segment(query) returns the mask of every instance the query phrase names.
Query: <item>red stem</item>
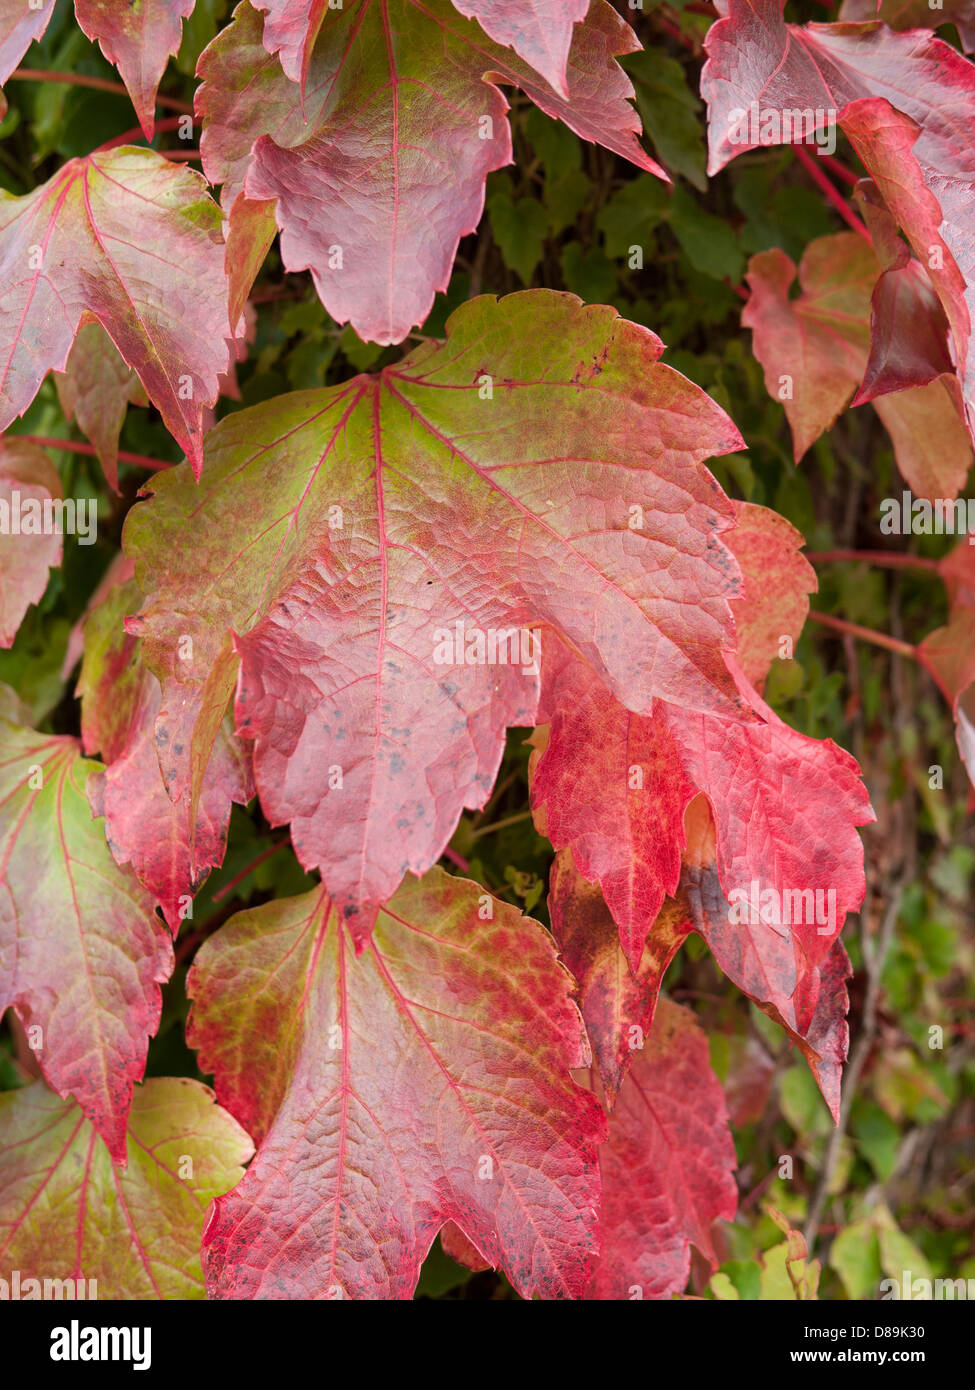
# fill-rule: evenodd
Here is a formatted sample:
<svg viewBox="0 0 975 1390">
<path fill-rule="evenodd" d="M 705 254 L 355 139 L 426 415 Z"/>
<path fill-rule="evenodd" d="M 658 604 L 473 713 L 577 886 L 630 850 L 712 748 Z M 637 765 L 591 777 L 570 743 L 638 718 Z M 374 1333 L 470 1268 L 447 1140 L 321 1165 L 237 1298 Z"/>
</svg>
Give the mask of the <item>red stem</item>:
<svg viewBox="0 0 975 1390">
<path fill-rule="evenodd" d="M 228 895 L 261 864 L 285 845 L 287 841 L 282 839 L 269 846 L 257 856 L 239 873 L 233 879 L 214 894 L 212 901 L 216 904 Z"/>
<path fill-rule="evenodd" d="M 858 175 L 843 164 L 833 156 L 826 154 L 822 154 L 818 156 L 824 164 L 837 176 L 852 186 L 856 185 L 862 176 Z"/>
<path fill-rule="evenodd" d="M 104 79 L 66 72 L 17 68 L 10 75 L 9 80 L 16 80 L 58 83 L 116 93 L 129 96 L 124 84 Z M 158 106 L 192 115 L 194 110 L 188 103 L 162 95 L 157 95 L 156 100 Z"/>
<path fill-rule="evenodd" d="M 799 161 L 830 202 L 852 229 L 871 242 L 868 230 L 864 224 L 849 207 L 845 200 L 822 171 L 817 162 L 817 158 L 813 156 L 800 143 L 792 146 Z"/>
<path fill-rule="evenodd" d="M 825 552 L 805 552 L 807 559 L 814 564 L 847 561 L 861 561 L 881 567 L 897 569 L 916 569 L 940 573 L 940 565 L 938 561 L 910 554 L 891 552 L 862 550 L 834 550 Z"/>
<path fill-rule="evenodd" d="M 21 440 L 49 448 L 54 448 L 96 457 L 98 452 L 90 444 L 51 437 L 25 434 L 9 435 L 12 440 Z M 160 471 L 174 467 L 172 463 L 119 449 L 117 457 L 119 461 L 155 471 Z"/>
<path fill-rule="evenodd" d="M 145 139 L 144 133 L 139 126 L 130 129 L 100 145 L 94 153 L 106 151 Z M 184 116 L 175 116 L 162 119 L 155 123 L 154 135 L 178 129 L 185 118 Z"/>
<path fill-rule="evenodd" d="M 913 645 L 868 628 L 810 609 L 808 615 L 811 620 L 833 630 L 859 638 L 881 648 L 912 659 L 917 659 L 917 648 Z"/>
<path fill-rule="evenodd" d="M 442 857 L 447 859 L 464 873 L 469 873 L 469 862 L 462 857 L 449 846 L 445 850 Z"/>
</svg>

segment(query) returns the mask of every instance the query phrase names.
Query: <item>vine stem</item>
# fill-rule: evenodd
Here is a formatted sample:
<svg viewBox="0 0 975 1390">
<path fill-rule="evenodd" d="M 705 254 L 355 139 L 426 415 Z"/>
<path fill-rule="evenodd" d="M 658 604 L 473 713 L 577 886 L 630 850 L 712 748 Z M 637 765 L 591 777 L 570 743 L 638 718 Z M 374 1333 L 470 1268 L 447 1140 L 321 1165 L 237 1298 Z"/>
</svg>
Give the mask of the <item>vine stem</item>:
<svg viewBox="0 0 975 1390">
<path fill-rule="evenodd" d="M 136 126 L 105 142 L 96 149 L 94 153 L 104 152 L 128 144 L 145 139 L 144 133 L 140 127 Z M 154 135 L 179 129 L 181 122 L 186 118 L 183 116 L 174 116 L 155 122 Z"/>
<path fill-rule="evenodd" d="M 10 441 L 19 440 L 36 444 L 43 447 L 54 448 L 96 457 L 98 452 L 92 445 L 80 442 L 44 436 L 24 434 L 6 436 Z M 119 450 L 117 456 L 119 462 L 127 463 L 154 471 L 161 471 L 174 467 L 172 463 L 136 453 Z"/>
<path fill-rule="evenodd" d="M 287 840 L 281 839 L 268 846 L 238 873 L 235 877 L 213 894 L 212 900 L 215 905 L 227 896 L 258 867 L 286 844 Z"/>
<path fill-rule="evenodd" d="M 63 84 L 120 94 L 128 97 L 127 90 L 123 83 L 74 73 L 22 68 L 15 68 L 7 81 L 28 81 Z M 162 95 L 157 95 L 156 102 L 159 106 L 186 114 L 193 115 L 193 108 L 189 103 Z"/>
<path fill-rule="evenodd" d="M 852 229 L 869 241 L 872 241 L 865 225 L 850 208 L 846 201 L 818 166 L 816 157 L 812 156 L 802 144 L 796 144 L 792 146 L 797 158 L 826 197 Z"/>
<path fill-rule="evenodd" d="M 885 634 L 815 610 L 810 608 L 808 616 L 811 620 L 838 632 L 859 638 L 881 648 L 912 659 L 917 659 L 917 649 L 914 645 L 891 637 Z"/>
<path fill-rule="evenodd" d="M 939 573 L 939 561 L 911 554 L 892 552 L 861 550 L 846 550 L 840 549 L 826 552 L 805 552 L 807 559 L 812 563 L 826 563 L 848 561 L 861 561 L 881 567 L 897 569 L 915 569 Z"/>
</svg>

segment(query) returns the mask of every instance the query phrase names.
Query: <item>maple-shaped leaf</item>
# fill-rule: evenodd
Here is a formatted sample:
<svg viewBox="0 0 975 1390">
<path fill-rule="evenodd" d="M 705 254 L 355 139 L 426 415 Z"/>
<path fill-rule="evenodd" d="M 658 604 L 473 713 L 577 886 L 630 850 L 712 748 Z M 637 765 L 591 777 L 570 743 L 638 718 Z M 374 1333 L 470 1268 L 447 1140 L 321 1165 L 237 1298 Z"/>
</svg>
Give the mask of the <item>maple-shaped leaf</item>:
<svg viewBox="0 0 975 1390">
<path fill-rule="evenodd" d="M 382 343 L 398 342 L 427 317 L 436 291 L 447 287 L 459 239 L 476 228 L 483 210 L 485 177 L 511 160 L 511 137 L 499 81 L 519 86 L 545 113 L 646 169 L 666 177 L 638 144 L 639 120 L 629 100 L 634 89 L 614 58 L 639 46 L 632 31 L 604 0 L 597 0 L 576 28 L 568 58 L 565 96 L 444 0 L 353 0 L 340 10 L 298 4 L 272 4 L 262 33 L 260 16 L 245 2 L 201 57 L 196 111 L 202 119 L 201 154 L 209 181 L 223 184 L 222 203 L 235 221 L 253 204 L 275 200 L 282 258 L 288 271 L 310 270 L 324 306 L 340 324 L 350 320 L 360 337 Z M 254 231 L 262 248 L 265 244 L 265 215 L 260 213 Z M 264 48 L 278 49 L 285 69 Z"/>
<path fill-rule="evenodd" d="M 82 759 L 76 739 L 41 734 L 0 720 L 0 1010 L 14 1006 L 49 1083 L 61 1094 L 72 1094 L 104 1138 L 115 1160 L 124 1163 L 126 1121 L 134 1083 L 143 1076 L 148 1038 L 158 1027 L 161 1004 L 160 985 L 169 978 L 173 964 L 172 946 L 148 896 L 130 872 L 117 867 L 106 844 L 103 824 L 92 819 L 85 786 L 99 765 Z"/>
<path fill-rule="evenodd" d="M 718 536 L 735 514 L 701 460 L 740 447 L 740 438 L 725 414 L 698 388 L 659 361 L 660 339 L 603 308 L 584 308 L 571 296 L 533 290 L 502 300 L 480 297 L 451 316 L 446 345 L 427 344 L 395 367 L 327 390 L 296 393 L 227 417 L 209 434 L 202 492 L 184 465 L 152 479 L 152 501 L 129 512 L 124 540 L 146 600 L 129 629 L 144 638 L 146 662 L 163 683 L 164 729 L 156 728 L 171 796 L 197 783 L 238 672 L 237 731 L 255 742 L 255 778 L 264 811 L 273 824 L 290 823 L 297 856 L 306 868 L 320 868 L 336 906 L 368 932 L 368 907 L 388 899 L 407 870 L 422 872 L 441 855 L 463 808 L 484 805 L 500 763 L 506 726 L 534 723 L 541 623 L 574 645 L 624 705 L 646 710 L 656 696 L 699 709 L 741 707 L 720 652 L 733 643 L 730 599 L 740 586 L 734 561 Z"/>
<path fill-rule="evenodd" d="M 35 5 L 27 0 L 0 0 L 0 84 L 5 83 L 32 42 L 42 37 L 54 11 L 55 0 L 39 0 Z"/>
<path fill-rule="evenodd" d="M 62 535 L 53 529 L 43 532 L 43 516 L 46 503 L 53 519 L 52 502 L 63 495 L 59 473 L 41 448 L 9 436 L 0 440 L 0 603 L 0 647 L 10 648 L 29 606 L 38 602 L 46 591 L 50 569 L 60 565 L 62 557 Z"/>
<path fill-rule="evenodd" d="M 235 1192 L 217 1201 L 204 1235 L 204 1267 L 211 1298 L 410 1298 L 423 1260 L 439 1228 L 453 1220 L 487 1262 L 502 1267 L 522 1297 L 580 1297 L 588 1281 L 598 1189 L 596 1147 L 606 1128 L 595 1098 L 572 1081 L 569 1069 L 589 1063 L 581 1020 L 548 933 L 513 907 L 491 899 L 479 886 L 434 869 L 421 881 L 408 881 L 380 913 L 369 947 L 357 957 L 342 921 L 321 890 L 239 914 L 207 941 L 195 959 L 187 986 L 194 1003 L 187 1034 L 204 1070 L 214 1075 L 218 1098 L 260 1142 L 256 1158 Z"/>
<path fill-rule="evenodd" d="M 128 1164 L 119 1173 L 96 1131 L 77 1105 L 60 1099 L 41 1082 L 0 1095 L 0 1278 L 19 1278 L 20 1297 L 75 1297 L 100 1300 L 197 1299 L 205 1297 L 200 1258 L 200 1235 L 208 1203 L 235 1185 L 254 1148 L 236 1121 L 216 1104 L 211 1090 L 189 1078 L 152 1078 L 134 1090 L 127 1137 Z"/>
<path fill-rule="evenodd" d="M 498 44 L 512 48 L 562 96 L 568 96 L 565 81 L 567 60 L 575 23 L 584 19 L 591 0 L 514 0 L 454 0 L 455 8 L 468 18 L 477 20 L 486 34 Z M 255 0 L 256 8 L 265 14 L 263 41 L 268 53 L 277 54 L 286 74 L 295 82 L 305 82 L 312 51 L 328 9 L 341 8 L 318 0 L 310 7 L 301 0 Z"/>
<path fill-rule="evenodd" d="M 216 401 L 219 374 L 228 366 L 229 325 L 220 214 L 199 174 L 175 165 L 151 150 L 123 147 L 68 161 L 47 183 L 20 198 L 0 191 L 0 430 L 6 427 L 31 404 L 48 369 L 65 370 L 74 338 L 82 324 L 97 319 L 140 380 L 171 433 L 198 470 L 200 463 L 203 407 Z"/>
<path fill-rule="evenodd" d="M 192 14 L 196 0 L 103 0 L 74 0 L 78 25 L 90 40 L 97 41 L 107 61 L 117 67 L 131 98 L 141 127 L 148 141 L 153 138 L 155 123 L 155 101 L 158 87 L 169 58 L 178 51 L 182 34 L 182 21 Z"/>
<path fill-rule="evenodd" d="M 598 1150 L 602 1189 L 600 1208 L 600 1251 L 587 1297 L 600 1300 L 667 1299 L 684 1290 L 690 1270 L 690 1246 L 694 1246 L 714 1269 L 718 1263 L 710 1231 L 716 1219 L 732 1220 L 737 1209 L 736 1158 L 721 1084 L 711 1069 L 707 1038 L 690 1011 L 663 999 L 660 1003 L 645 1047 L 635 1055 L 609 1120 L 609 1135 Z"/>
<path fill-rule="evenodd" d="M 754 354 L 763 365 L 768 392 L 782 401 L 792 432 L 797 462 L 851 401 L 858 385 L 868 377 L 872 312 L 877 313 L 876 287 L 881 288 L 881 312 L 900 314 L 899 325 L 886 331 L 886 341 L 921 341 L 917 323 L 930 324 L 930 306 L 921 299 L 925 284 L 918 280 L 892 282 L 886 277 L 899 273 L 892 268 L 884 273 L 869 243 L 852 231 L 819 238 L 807 245 L 799 270 L 800 295 L 790 297 L 797 267 L 778 247 L 755 255 L 747 270 L 751 292 L 741 323 L 752 330 Z M 949 370 L 937 376 L 937 364 L 915 374 L 925 383 L 878 396 L 860 390 L 857 400 L 869 398 L 891 437 L 900 471 L 918 496 L 953 498 L 966 479 L 973 457 L 958 384 L 947 360 L 939 365 Z M 911 373 L 891 363 L 889 355 L 883 367 L 888 376 L 907 380 Z M 892 306 L 887 299 L 888 292 L 896 298 Z"/>
<path fill-rule="evenodd" d="M 129 403 L 147 406 L 148 401 L 137 373 L 125 363 L 111 339 L 98 322 L 91 322 L 80 328 L 70 350 L 64 372 L 54 375 L 60 405 L 67 421 L 75 421 L 94 447 L 109 485 L 118 492 L 118 448 L 121 431 Z"/>
<path fill-rule="evenodd" d="M 160 769 L 169 751 L 157 745 L 156 731 L 161 695 L 158 679 L 142 664 L 138 640 L 124 631 L 124 617 L 138 610 L 141 596 L 133 580 L 114 587 L 86 620 L 84 657 L 77 692 L 82 700 L 82 737 L 86 754 L 100 753 L 107 769 L 88 780 L 88 796 L 96 815 L 105 817 L 105 835 L 118 864 L 131 863 L 138 877 L 158 903 L 175 934 L 198 887 L 212 867 L 219 866 L 224 858 L 231 803 L 245 804 L 254 795 L 249 746 L 242 745 L 225 726 L 219 732 L 195 808 L 188 794 L 171 801 Z"/>
<path fill-rule="evenodd" d="M 579 871 L 602 887 L 632 970 L 638 972 L 648 930 L 680 879 L 686 810 L 698 791 L 705 793 L 715 813 L 720 878 L 728 893 L 745 892 L 749 901 L 767 889 L 833 890 L 835 910 L 827 934 L 811 921 L 798 928 L 813 960 L 819 959 L 841 927 L 845 912 L 858 906 L 863 894 L 862 846 L 854 828 L 873 817 L 853 759 L 829 741 L 815 741 L 783 724 L 750 687 L 739 667 L 739 689 L 753 719 L 689 711 L 685 706 L 660 699 L 650 714 L 633 713 L 613 698 L 587 664 L 552 642 L 544 650 L 540 720 L 550 724 L 545 747 L 533 768 L 532 806 L 545 817 L 541 827 L 557 849 L 570 847 Z M 741 564 L 759 563 L 746 582 L 740 622 L 753 676 L 763 679 L 774 654 L 768 643 L 777 610 L 781 633 L 793 641 L 805 615 L 805 594 L 814 585 L 807 565 L 795 554 L 796 532 L 780 524 L 765 528 L 763 546 L 750 539 L 739 553 Z M 785 583 L 789 601 L 777 609 L 767 606 L 772 573 Z M 763 509 L 741 509 L 760 533 Z M 749 586 L 765 598 L 748 601 Z"/>
<path fill-rule="evenodd" d="M 909 29 L 936 28 L 946 24 L 955 24 L 964 50 L 969 53 L 975 50 L 975 0 L 937 0 L 936 5 L 930 0 L 843 0 L 839 14 L 840 20 L 861 21 L 880 19 L 892 29 L 899 31 Z"/>
</svg>

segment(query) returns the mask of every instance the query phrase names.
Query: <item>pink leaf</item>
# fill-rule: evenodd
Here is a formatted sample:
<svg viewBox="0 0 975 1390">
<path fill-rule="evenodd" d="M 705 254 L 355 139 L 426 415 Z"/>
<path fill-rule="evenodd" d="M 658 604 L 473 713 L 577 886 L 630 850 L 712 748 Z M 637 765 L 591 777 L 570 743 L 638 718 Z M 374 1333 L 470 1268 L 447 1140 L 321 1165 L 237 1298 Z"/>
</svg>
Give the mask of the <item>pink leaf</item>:
<svg viewBox="0 0 975 1390">
<path fill-rule="evenodd" d="M 130 872 L 118 868 L 108 850 L 102 825 L 92 819 L 85 784 L 99 766 L 82 759 L 76 740 L 41 734 L 0 721 L 0 1011 L 12 1005 L 27 1030 L 46 1079 L 61 1095 L 73 1095 L 106 1142 L 116 1162 L 124 1163 L 126 1122 L 134 1083 L 143 1076 L 148 1038 L 158 1027 L 161 1004 L 160 984 L 169 978 L 173 963 L 172 947 L 147 895 Z"/>
<path fill-rule="evenodd" d="M 421 881 L 409 881 L 380 914 L 369 948 L 357 959 L 339 917 L 321 891 L 238 914 L 200 949 L 187 986 L 194 1001 L 188 1036 L 205 1071 L 214 1073 L 218 1097 L 262 1142 L 243 1183 L 216 1204 L 205 1235 L 204 1265 L 211 1298 L 410 1298 L 431 1240 L 451 1220 L 489 1263 L 502 1267 L 523 1297 L 580 1298 L 588 1280 L 598 1188 L 595 1147 L 606 1129 L 594 1098 L 571 1081 L 569 1069 L 588 1062 L 581 1021 L 547 932 L 511 907 L 486 897 L 478 886 L 434 870 Z"/>
<path fill-rule="evenodd" d="M 155 101 L 158 87 L 169 58 L 178 51 L 182 33 L 182 21 L 192 14 L 196 0 L 109 0 L 74 0 L 78 25 L 90 40 L 97 41 L 107 61 L 117 67 L 130 95 L 141 127 L 147 139 L 152 140 L 155 124 Z"/>
<path fill-rule="evenodd" d="M 0 192 L 0 231 L 4 236 L 4 273 L 0 285 L 0 429 L 5 429 L 33 400 L 48 369 L 63 371 L 80 325 L 97 318 L 129 366 L 135 370 L 167 426 L 198 470 L 200 462 L 203 408 L 216 400 L 219 374 L 228 367 L 230 330 L 219 211 L 206 194 L 201 175 L 174 165 L 152 151 L 127 147 L 68 161 L 48 183 L 20 198 Z"/>
</svg>

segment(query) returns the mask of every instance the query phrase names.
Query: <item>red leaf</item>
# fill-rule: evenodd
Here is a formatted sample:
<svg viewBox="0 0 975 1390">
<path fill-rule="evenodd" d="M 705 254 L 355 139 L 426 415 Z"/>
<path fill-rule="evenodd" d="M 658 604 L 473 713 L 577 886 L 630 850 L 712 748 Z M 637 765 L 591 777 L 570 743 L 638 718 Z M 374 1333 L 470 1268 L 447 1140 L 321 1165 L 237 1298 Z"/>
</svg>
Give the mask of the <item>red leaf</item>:
<svg viewBox="0 0 975 1390">
<path fill-rule="evenodd" d="M 511 160 L 511 139 L 498 82 L 517 84 L 549 115 L 564 120 L 575 132 L 666 178 L 636 142 L 641 125 L 629 100 L 633 87 L 613 59 L 639 46 L 632 32 L 611 8 L 599 0 L 575 32 L 568 65 L 568 98 L 562 98 L 526 64 L 459 15 L 447 1 L 355 0 L 339 11 L 288 2 L 274 6 L 264 27 L 264 42 L 280 53 L 286 72 L 263 49 L 260 17 L 245 3 L 202 57 L 197 111 L 205 123 L 200 147 L 210 182 L 223 183 L 223 206 L 230 211 L 242 190 L 251 201 L 276 200 L 283 262 L 289 271 L 310 269 L 323 304 L 340 324 L 350 320 L 361 337 L 384 343 L 399 342 L 428 315 L 436 290 L 446 289 L 459 239 L 475 229 L 483 211 L 485 175 Z M 307 66 L 303 89 L 284 75 L 296 76 Z M 302 25 L 315 46 L 308 55 Z"/>
<path fill-rule="evenodd" d="M 0 1278 L 20 1280 L 20 1298 L 195 1299 L 205 1297 L 199 1250 L 204 1213 L 213 1194 L 225 1192 L 238 1181 L 254 1147 L 236 1122 L 216 1105 L 210 1089 L 187 1078 L 151 1078 L 134 1091 L 127 1141 L 129 1162 L 124 1173 L 118 1173 L 97 1134 L 76 1105 L 58 1099 L 41 1082 L 0 1095 Z M 67 1289 L 60 1281 L 86 1281 Z M 45 1291 L 51 1279 L 58 1292 Z M 38 1280 L 35 1293 L 26 1283 Z"/>
<path fill-rule="evenodd" d="M 705 44 L 709 57 L 702 72 L 701 90 L 709 109 L 709 173 L 717 172 L 735 153 L 793 136 L 761 125 L 767 113 L 814 111 L 819 128 L 838 119 L 924 264 L 929 267 L 952 326 L 955 365 L 962 385 L 970 431 L 975 439 L 975 362 L 967 350 L 971 319 L 975 318 L 975 244 L 969 228 L 973 173 L 970 133 L 975 126 L 975 67 L 951 46 L 917 29 L 897 34 L 881 23 L 787 25 L 782 18 L 783 0 L 728 0 L 727 14 L 710 28 Z M 967 282 L 968 310 L 956 302 L 965 287 L 954 284 L 947 298 L 942 285 L 953 275 L 960 283 L 962 274 Z M 931 249 L 943 240 L 950 267 L 931 268 Z"/>
<path fill-rule="evenodd" d="M 608 1109 L 612 1108 L 633 1055 L 643 1047 L 651 1026 L 660 986 L 668 966 L 689 930 L 681 915 L 666 902 L 648 935 L 636 975 L 632 972 L 620 944 L 620 934 L 599 888 L 578 874 L 569 851 L 559 851 L 552 867 L 548 900 L 553 932 L 564 962 L 579 984 L 579 1001 Z"/>
<path fill-rule="evenodd" d="M 969 429 L 975 438 L 975 355 L 970 352 L 970 336 L 975 310 L 975 245 L 969 228 L 973 173 L 967 146 L 955 152 L 949 144 L 954 132 L 937 130 L 937 139 L 891 106 L 885 99 L 855 101 L 841 116 L 842 128 L 871 176 L 892 215 L 900 225 L 929 276 L 950 324 L 953 358 L 965 401 Z M 948 113 L 971 127 L 975 121 L 975 66 L 959 58 L 972 86 L 966 112 Z"/>
<path fill-rule="evenodd" d="M 767 390 L 783 403 L 792 431 L 797 461 L 850 402 L 858 383 L 864 383 L 855 401 L 871 399 L 891 438 L 901 473 L 918 496 L 954 497 L 968 475 L 972 454 L 957 378 L 949 374 L 939 376 L 935 348 L 938 323 L 925 296 L 926 278 L 915 261 L 883 272 L 867 241 L 852 232 L 815 239 L 807 246 L 799 270 L 801 295 L 789 297 L 796 270 L 791 260 L 779 248 L 757 254 L 749 264 L 750 297 L 741 319 L 752 330 L 754 353 L 764 367 Z M 874 328 L 874 351 L 868 354 L 871 315 Z M 904 380 L 927 383 L 897 390 Z M 884 320 L 899 309 L 897 324 Z"/>
<path fill-rule="evenodd" d="M 606 1130 L 594 1098 L 572 1082 L 568 1069 L 588 1062 L 581 1021 L 547 933 L 512 907 L 492 900 L 478 886 L 436 871 L 404 886 L 380 916 L 367 952 L 355 958 L 338 915 L 321 892 L 240 913 L 200 949 L 187 982 L 193 1005 L 188 1035 L 223 1104 L 261 1139 L 257 1156 L 240 1186 L 216 1204 L 205 1234 L 204 1266 L 212 1298 L 410 1298 L 432 1238 L 453 1220 L 487 1261 L 503 1268 L 523 1297 L 580 1297 L 587 1282 L 598 1192 L 596 1145 Z"/>
<path fill-rule="evenodd" d="M 63 496 L 59 474 L 42 449 L 15 438 L 0 440 L 0 559 L 0 647 L 11 647 L 28 607 L 41 599 L 47 587 L 50 569 L 60 566 L 62 558 L 62 538 L 60 534 L 23 534 L 23 520 L 32 521 L 33 512 L 41 513 L 44 505 Z"/>
<path fill-rule="evenodd" d="M 97 322 L 86 324 L 78 331 L 68 357 L 64 373 L 56 373 L 55 383 L 61 408 L 68 423 L 74 420 L 93 445 L 110 486 L 118 493 L 117 459 L 119 438 L 129 403 L 145 406 L 148 402 L 137 374 L 126 365 L 105 330 Z"/>
<path fill-rule="evenodd" d="M 527 0 L 472 0 L 454 0 L 455 7 L 463 14 L 478 21 L 486 33 L 499 44 L 512 47 L 521 58 L 539 73 L 561 96 L 569 97 L 566 81 L 566 67 L 575 25 L 585 19 L 591 0 Z"/>
<path fill-rule="evenodd" d="M 32 402 L 48 369 L 63 370 L 80 325 L 96 318 L 140 379 L 171 433 L 199 469 L 202 408 L 216 400 L 219 374 L 228 366 L 227 286 L 219 211 L 206 194 L 201 176 L 174 165 L 152 151 L 127 147 L 68 161 L 50 181 L 20 199 L 0 192 L 0 230 L 4 235 L 6 277 L 0 283 L 0 336 L 6 345 L 0 357 L 0 430 L 5 429 Z"/>
<path fill-rule="evenodd" d="M 82 760 L 76 740 L 41 734 L 0 721 L 0 1010 L 13 1005 L 27 1031 L 45 1076 L 59 1094 L 72 1094 L 103 1137 L 116 1161 L 125 1162 L 125 1128 L 134 1083 L 143 1076 L 148 1038 L 158 1026 L 161 1005 L 160 984 L 169 978 L 173 964 L 172 947 L 145 894 L 131 874 L 117 867 L 108 850 L 102 825 L 92 820 L 84 784 L 99 766 Z"/>
<path fill-rule="evenodd" d="M 393 369 L 323 391 L 299 393 L 228 417 L 208 436 L 207 475 L 201 494 L 184 467 L 153 479 L 153 502 L 130 511 L 124 536 L 147 599 L 133 630 L 145 637 L 145 659 L 162 681 L 171 797 L 203 768 L 236 675 L 230 636 L 242 660 L 236 706 L 238 733 L 255 740 L 255 776 L 263 808 L 273 824 L 291 823 L 295 850 L 305 868 L 320 867 L 336 906 L 367 935 L 369 908 L 389 898 L 407 870 L 422 872 L 441 855 L 464 806 L 484 805 L 501 759 L 505 726 L 533 723 L 538 685 L 531 629 L 545 623 L 583 653 L 623 703 L 645 709 L 657 695 L 694 707 L 738 709 L 740 703 L 719 654 L 730 642 L 735 566 L 716 534 L 732 521 L 731 507 L 700 461 L 740 445 L 731 421 L 699 389 L 657 361 L 662 345 L 650 332 L 551 292 L 526 292 L 501 302 L 480 297 L 451 317 L 448 343 L 423 347 Z"/>
<path fill-rule="evenodd" d="M 692 1243 L 714 1269 L 718 1265 L 710 1230 L 716 1219 L 733 1219 L 737 1207 L 736 1160 L 721 1084 L 710 1068 L 707 1038 L 689 1011 L 662 999 L 645 1049 L 635 1055 L 611 1116 L 609 1137 L 599 1149 L 602 1195 L 600 1210 L 600 1254 L 587 1297 L 601 1300 L 667 1299 L 685 1289 L 690 1269 L 690 1247 Z"/>
<path fill-rule="evenodd" d="M 98 43 L 107 61 L 117 67 L 129 93 L 141 127 L 148 141 L 153 138 L 155 122 L 155 103 L 158 86 L 170 56 L 176 53 L 180 45 L 183 21 L 192 14 L 196 0 L 138 0 L 138 4 L 121 0 L 74 0 L 78 24 L 88 38 Z"/>
<path fill-rule="evenodd" d="M 100 752 L 108 767 L 88 782 L 88 794 L 95 816 L 105 816 L 105 831 L 112 854 L 119 864 L 131 862 L 139 879 L 154 896 L 175 935 L 191 899 L 211 868 L 223 863 L 231 803 L 245 804 L 254 794 L 249 751 L 225 726 L 217 737 L 196 807 L 188 794 L 170 801 L 159 762 L 166 760 L 167 748 L 157 747 L 156 730 L 161 694 L 158 680 L 143 666 L 137 639 L 124 633 L 123 618 L 139 606 L 140 594 L 132 581 L 114 588 L 85 623 L 85 653 L 77 691 L 82 700 L 83 743 L 87 754 Z"/>
<path fill-rule="evenodd" d="M 854 828 L 873 817 L 853 759 L 829 741 L 817 742 L 785 726 L 740 677 L 739 689 L 756 717 L 751 721 L 690 711 L 684 706 L 658 700 L 652 715 L 635 715 L 617 702 L 579 659 L 549 644 L 545 651 L 540 719 L 552 721 L 547 746 L 537 762 L 532 785 L 532 805 L 544 814 L 544 830 L 557 849 L 570 847 L 581 874 L 601 885 L 632 970 L 638 971 L 644 943 L 666 895 L 675 894 L 680 876 L 686 809 L 697 791 L 707 794 L 718 827 L 717 856 L 722 883 L 729 894 L 773 888 L 776 893 L 799 888 L 836 893 L 830 932 L 820 935 L 817 923 L 806 922 L 800 930 L 812 960 L 821 958 L 849 910 L 857 907 L 863 895 L 862 846 Z M 811 585 L 808 567 L 795 552 L 796 532 L 761 522 L 761 509 L 747 509 L 740 555 L 744 563 L 764 562 L 746 580 L 740 625 L 753 673 L 762 678 L 772 658 L 775 626 L 794 639 L 805 614 L 805 593 Z"/>
</svg>

